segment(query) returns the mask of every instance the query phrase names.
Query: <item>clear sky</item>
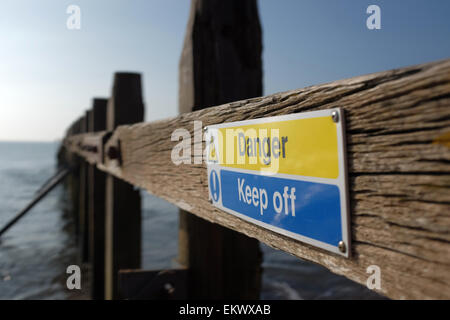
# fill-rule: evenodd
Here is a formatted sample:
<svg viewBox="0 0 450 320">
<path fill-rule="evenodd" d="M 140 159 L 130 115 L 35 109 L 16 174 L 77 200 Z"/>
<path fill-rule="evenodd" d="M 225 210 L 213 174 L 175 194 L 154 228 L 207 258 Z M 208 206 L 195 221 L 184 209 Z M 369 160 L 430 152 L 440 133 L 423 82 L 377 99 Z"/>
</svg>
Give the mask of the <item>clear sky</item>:
<svg viewBox="0 0 450 320">
<path fill-rule="evenodd" d="M 72 0 L 68 1 L 54 0 L 3 0 L 0 12 L 0 140 L 52 140 L 61 138 L 68 125 L 90 107 L 92 97 L 106 97 L 110 94 L 113 72 L 118 71 L 137 71 L 143 74 L 144 95 L 147 122 L 177 115 L 178 66 L 189 10 L 190 0 Z M 370 0 L 259 0 L 260 17 L 263 27 L 264 95 L 373 72 L 426 62 L 450 57 L 450 0 Z M 368 30 L 366 9 L 371 3 L 381 7 L 381 30 Z M 72 4 L 81 7 L 81 30 L 67 30 L 67 7 Z"/>
</svg>

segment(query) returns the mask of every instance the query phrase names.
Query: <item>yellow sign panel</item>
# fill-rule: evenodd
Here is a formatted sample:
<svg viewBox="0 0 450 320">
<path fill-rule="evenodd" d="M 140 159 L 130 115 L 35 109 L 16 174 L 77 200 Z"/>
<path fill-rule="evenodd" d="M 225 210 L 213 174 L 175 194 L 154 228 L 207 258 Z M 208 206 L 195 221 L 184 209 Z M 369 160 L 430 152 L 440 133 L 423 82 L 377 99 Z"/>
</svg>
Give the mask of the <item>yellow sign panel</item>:
<svg viewBox="0 0 450 320">
<path fill-rule="evenodd" d="M 308 118 L 270 122 L 218 128 L 212 136 L 213 138 L 210 144 L 209 161 L 219 161 L 220 166 L 258 171 L 269 174 L 286 174 L 324 178 L 337 179 L 339 174 L 337 127 L 331 116 L 321 116 L 323 117 Z"/>
</svg>

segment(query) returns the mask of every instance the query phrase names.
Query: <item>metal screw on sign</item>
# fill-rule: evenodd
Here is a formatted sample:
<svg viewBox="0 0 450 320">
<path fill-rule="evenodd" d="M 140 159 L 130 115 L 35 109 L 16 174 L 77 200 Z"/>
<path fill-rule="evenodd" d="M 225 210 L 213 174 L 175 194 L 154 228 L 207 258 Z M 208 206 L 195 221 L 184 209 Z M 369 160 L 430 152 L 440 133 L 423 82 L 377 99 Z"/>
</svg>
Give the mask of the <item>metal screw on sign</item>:
<svg viewBox="0 0 450 320">
<path fill-rule="evenodd" d="M 346 251 L 346 246 L 344 242 L 345 241 L 340 241 L 338 245 L 339 250 L 343 253 L 347 252 Z"/>
<path fill-rule="evenodd" d="M 333 111 L 332 114 L 332 119 L 335 123 L 339 122 L 339 113 L 337 111 Z"/>
</svg>

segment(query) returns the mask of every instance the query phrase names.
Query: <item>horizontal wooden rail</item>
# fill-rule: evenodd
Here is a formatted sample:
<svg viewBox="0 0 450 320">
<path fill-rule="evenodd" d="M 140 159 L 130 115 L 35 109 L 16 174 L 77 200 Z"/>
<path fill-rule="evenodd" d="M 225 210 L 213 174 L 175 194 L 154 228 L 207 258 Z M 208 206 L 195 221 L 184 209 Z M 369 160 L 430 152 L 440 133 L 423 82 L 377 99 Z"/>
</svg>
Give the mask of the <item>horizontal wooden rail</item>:
<svg viewBox="0 0 450 320">
<path fill-rule="evenodd" d="M 104 146 L 107 141 L 111 135 L 111 132 L 105 131 L 95 132 L 84 134 L 78 134 L 73 136 L 69 136 L 65 139 L 64 144 L 67 149 L 81 156 L 89 163 L 94 165 L 96 164 L 103 163 L 105 158 L 104 151 Z"/>
<path fill-rule="evenodd" d="M 66 148 L 84 157 L 99 168 L 172 203 L 198 216 L 245 234 L 278 249 L 325 266 L 332 271 L 365 285 L 369 275 L 366 271 L 369 266 L 376 265 L 381 268 L 381 293 L 392 298 L 450 298 L 450 185 L 450 59 L 422 65 L 393 70 L 232 103 L 186 114 L 166 120 L 118 127 L 113 133 L 105 133 L 71 136 L 65 139 Z M 185 128 L 194 134 L 193 121 L 202 121 L 204 126 L 220 123 L 331 108 L 340 107 L 345 109 L 351 206 L 352 258 L 347 259 L 331 254 L 269 231 L 214 208 L 208 200 L 206 164 L 173 164 L 171 160 L 172 149 L 178 142 L 171 141 L 171 133 L 178 128 Z"/>
</svg>

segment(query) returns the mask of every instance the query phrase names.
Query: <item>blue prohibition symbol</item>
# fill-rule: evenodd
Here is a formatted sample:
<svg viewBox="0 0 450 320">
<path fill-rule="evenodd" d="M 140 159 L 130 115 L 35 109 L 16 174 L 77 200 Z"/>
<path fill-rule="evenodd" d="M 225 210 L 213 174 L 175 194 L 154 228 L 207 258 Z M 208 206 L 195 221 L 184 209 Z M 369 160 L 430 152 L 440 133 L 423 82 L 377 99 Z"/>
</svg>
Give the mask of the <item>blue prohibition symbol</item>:
<svg viewBox="0 0 450 320">
<path fill-rule="evenodd" d="M 224 207 L 268 225 L 302 236 L 336 246 L 342 239 L 340 196 L 339 189 L 336 185 L 288 179 L 276 177 L 256 175 L 225 170 L 220 170 L 222 193 L 222 203 Z M 212 171 L 210 185 L 213 185 L 212 181 L 215 177 Z"/>
<path fill-rule="evenodd" d="M 209 184 L 210 188 L 210 192 L 213 200 L 216 202 L 219 200 L 220 192 L 220 184 L 218 175 L 216 171 L 214 170 L 212 170 L 210 174 L 210 179 Z"/>
</svg>

